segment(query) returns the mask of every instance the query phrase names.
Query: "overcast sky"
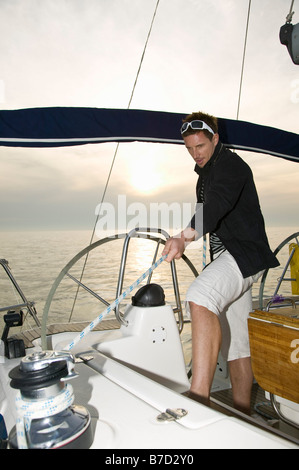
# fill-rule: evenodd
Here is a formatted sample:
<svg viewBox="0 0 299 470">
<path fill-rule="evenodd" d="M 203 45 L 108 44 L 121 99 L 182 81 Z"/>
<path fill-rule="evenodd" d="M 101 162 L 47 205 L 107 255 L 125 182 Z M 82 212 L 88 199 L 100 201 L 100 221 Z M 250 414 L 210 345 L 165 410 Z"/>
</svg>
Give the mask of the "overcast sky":
<svg viewBox="0 0 299 470">
<path fill-rule="evenodd" d="M 32 107 L 67 106 L 127 108 L 157 0 L 0 0 L 0 107 L 5 110 Z M 132 102 L 131 108 L 187 113 L 200 110 L 225 118 L 236 119 L 242 59 L 249 0 L 160 0 L 157 13 Z M 47 229 L 92 229 L 95 221 L 95 209 L 101 199 L 115 149 L 115 144 L 98 144 L 71 148 L 35 149 L 0 148 L 0 230 Z M 291 0 L 252 0 L 239 119 L 276 127 L 297 133 L 299 120 L 299 67 L 293 64 L 285 47 L 280 44 L 279 31 L 289 11 Z M 117 195 L 126 195 L 128 204 L 140 202 L 195 202 L 193 162 L 183 146 L 136 144 L 120 145 L 105 201 L 117 204 Z M 298 226 L 299 164 L 260 154 L 240 153 L 253 170 L 267 225 L 283 225 Z M 299 0 L 295 0 L 293 23 L 299 23 Z"/>
</svg>

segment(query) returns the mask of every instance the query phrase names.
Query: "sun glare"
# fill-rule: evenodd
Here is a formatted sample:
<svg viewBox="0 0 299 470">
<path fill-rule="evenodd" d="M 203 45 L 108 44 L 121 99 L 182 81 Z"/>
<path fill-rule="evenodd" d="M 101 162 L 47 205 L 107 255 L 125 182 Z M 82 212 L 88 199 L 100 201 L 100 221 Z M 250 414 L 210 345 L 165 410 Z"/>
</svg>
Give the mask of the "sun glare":
<svg viewBox="0 0 299 470">
<path fill-rule="evenodd" d="M 161 172 L 158 167 L 157 163 L 152 155 L 147 154 L 142 156 L 139 156 L 135 159 L 130 168 L 130 180 L 131 184 L 135 190 L 139 192 L 144 194 L 154 192 L 160 188 L 162 184 L 162 176 Z"/>
</svg>

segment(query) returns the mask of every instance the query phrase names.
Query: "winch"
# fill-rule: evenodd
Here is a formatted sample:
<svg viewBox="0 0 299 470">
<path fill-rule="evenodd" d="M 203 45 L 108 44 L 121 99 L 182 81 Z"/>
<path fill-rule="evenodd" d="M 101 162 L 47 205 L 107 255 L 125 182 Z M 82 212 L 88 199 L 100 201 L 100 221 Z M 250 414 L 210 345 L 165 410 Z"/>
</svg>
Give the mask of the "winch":
<svg viewBox="0 0 299 470">
<path fill-rule="evenodd" d="M 75 359 L 73 355 L 65 351 L 42 351 L 33 353 L 22 358 L 20 364 L 9 373 L 11 387 L 19 390 L 16 400 L 17 412 L 17 421 L 9 436 L 9 444 L 11 448 L 45 449 L 62 448 L 78 448 L 85 449 L 91 446 L 93 438 L 90 424 L 91 420 L 88 410 L 84 407 L 73 404 L 74 398 L 72 386 L 64 381 L 78 376 L 74 370 Z"/>
</svg>

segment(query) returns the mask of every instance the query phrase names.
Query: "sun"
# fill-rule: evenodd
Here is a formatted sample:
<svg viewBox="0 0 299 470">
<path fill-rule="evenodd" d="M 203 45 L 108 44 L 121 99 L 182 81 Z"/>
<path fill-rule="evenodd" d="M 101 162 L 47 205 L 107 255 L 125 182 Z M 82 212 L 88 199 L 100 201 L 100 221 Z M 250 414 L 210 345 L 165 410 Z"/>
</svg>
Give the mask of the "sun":
<svg viewBox="0 0 299 470">
<path fill-rule="evenodd" d="M 131 185 L 134 189 L 140 193 L 146 194 L 151 193 L 158 191 L 162 184 L 162 176 L 161 171 L 158 166 L 156 159 L 151 155 L 147 153 L 146 155 L 138 156 L 136 158 L 130 167 L 130 173 L 129 177 Z"/>
</svg>

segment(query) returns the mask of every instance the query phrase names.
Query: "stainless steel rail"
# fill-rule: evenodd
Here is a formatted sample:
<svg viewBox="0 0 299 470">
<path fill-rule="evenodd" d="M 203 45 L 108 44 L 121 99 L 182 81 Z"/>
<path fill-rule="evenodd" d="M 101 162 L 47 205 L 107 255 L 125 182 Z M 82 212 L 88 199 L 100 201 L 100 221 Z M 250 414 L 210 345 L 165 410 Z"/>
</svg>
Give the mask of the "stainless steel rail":
<svg viewBox="0 0 299 470">
<path fill-rule="evenodd" d="M 0 312 L 3 311 L 14 310 L 20 308 L 26 307 L 27 308 L 29 313 L 33 318 L 37 326 L 41 326 L 41 325 L 37 317 L 36 310 L 34 306 L 34 302 L 32 302 L 28 301 L 10 270 L 8 261 L 4 259 L 0 259 L 0 264 L 3 268 L 13 285 L 16 290 L 23 301 L 23 303 L 15 305 L 12 305 L 0 308 Z"/>
<path fill-rule="evenodd" d="M 130 240 L 134 237 L 138 237 L 141 234 L 147 234 L 147 238 L 151 240 L 151 233 L 159 234 L 163 236 L 166 241 L 169 237 L 169 235 L 165 230 L 157 228 L 133 228 L 127 235 L 124 241 L 119 273 L 118 283 L 117 287 L 116 298 L 118 298 L 122 291 L 127 257 Z M 173 260 L 170 264 L 175 297 L 176 301 L 176 308 L 173 309 L 174 313 L 178 313 L 179 332 L 182 332 L 184 323 L 183 314 L 180 297 L 175 263 Z M 122 315 L 119 309 L 118 305 L 115 310 L 116 319 L 122 324 L 125 325 L 127 324 Z M 157 241 L 156 236 L 157 245 L 153 259 L 153 263 L 155 263 L 157 256 L 159 247 L 163 239 L 161 238 Z M 150 284 L 151 278 L 151 274 L 146 282 Z"/>
</svg>

